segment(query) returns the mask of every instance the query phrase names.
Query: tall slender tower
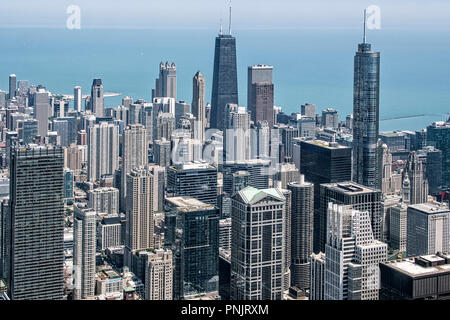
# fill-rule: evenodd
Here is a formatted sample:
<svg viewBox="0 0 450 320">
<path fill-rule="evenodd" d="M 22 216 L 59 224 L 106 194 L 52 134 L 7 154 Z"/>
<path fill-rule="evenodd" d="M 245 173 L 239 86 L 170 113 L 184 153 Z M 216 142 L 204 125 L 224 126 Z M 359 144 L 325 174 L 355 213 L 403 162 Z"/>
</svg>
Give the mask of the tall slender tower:
<svg viewBox="0 0 450 320">
<path fill-rule="evenodd" d="M 74 276 L 75 283 L 74 290 L 74 300 L 79 300 L 94 296 L 95 292 L 96 250 L 96 231 L 97 215 L 96 211 L 78 204 L 74 209 L 74 250 L 73 254 Z"/>
<path fill-rule="evenodd" d="M 196 119 L 200 124 L 198 127 L 200 131 L 199 137 L 201 141 L 205 141 L 205 130 L 207 121 L 206 120 L 206 113 L 205 90 L 205 79 L 203 75 L 198 71 L 195 75 L 193 79 L 193 92 L 192 109 L 192 113 L 196 118 Z"/>
<path fill-rule="evenodd" d="M 425 168 L 424 164 L 419 158 L 416 152 L 414 151 L 410 153 L 407 165 L 407 173 L 409 177 L 410 183 L 410 204 L 415 204 L 426 203 L 428 198 L 428 180 L 426 179 Z"/>
<path fill-rule="evenodd" d="M 102 80 L 100 79 L 94 79 L 93 82 L 91 92 L 91 98 L 90 100 L 91 110 L 95 115 L 97 117 L 103 117 L 104 115 L 104 100 L 103 89 Z"/>
<path fill-rule="evenodd" d="M 266 121 L 271 129 L 274 123 L 274 87 L 272 80 L 273 66 L 262 65 L 248 66 L 248 77 L 247 106 L 251 114 L 252 119 L 255 124 L 259 121 Z"/>
<path fill-rule="evenodd" d="M 81 112 L 82 100 L 82 88 L 79 86 L 75 86 L 74 89 L 74 110 L 78 111 L 76 112 Z"/>
<path fill-rule="evenodd" d="M 310 288 L 310 257 L 313 251 L 313 232 L 314 210 L 314 185 L 304 181 L 304 175 L 300 175 L 299 180 L 288 184 L 288 189 L 292 192 L 291 231 L 291 286 L 296 286 L 301 289 L 305 289 Z"/>
<path fill-rule="evenodd" d="M 159 97 L 159 98 L 166 97 L 170 97 L 176 99 L 177 84 L 176 71 L 176 65 L 174 62 L 170 63 L 167 60 L 165 64 L 162 60 L 160 66 L 159 78 L 156 79 L 155 88 L 152 94 L 152 99 Z"/>
<path fill-rule="evenodd" d="M 127 176 L 134 168 L 146 165 L 148 161 L 147 150 L 148 145 L 147 142 L 146 128 L 140 124 L 131 124 L 124 130 L 123 151 L 123 157 L 121 185 L 121 191 L 120 206 L 122 211 L 125 212 L 127 188 Z"/>
<path fill-rule="evenodd" d="M 15 74 L 11 74 L 9 77 L 9 99 L 11 99 L 15 97 L 16 85 L 16 76 Z"/>
<path fill-rule="evenodd" d="M 101 122 L 88 128 L 88 179 L 93 182 L 100 179 L 103 174 L 113 175 L 118 167 L 118 158 L 119 154 L 118 150 L 119 142 L 119 128 L 117 124 Z"/>
<path fill-rule="evenodd" d="M 357 52 L 354 59 L 354 89 L 353 130 L 353 180 L 358 183 L 368 187 L 377 187 L 377 182 L 382 180 L 377 178 L 380 173 L 378 169 L 378 155 L 377 144 L 379 132 L 379 96 L 380 74 L 380 53 L 371 50 L 371 44 L 366 42 L 366 12 L 364 12 L 364 36 L 363 43 L 359 44 Z"/>
<path fill-rule="evenodd" d="M 128 266 L 133 268 L 132 261 L 132 254 L 137 251 L 149 249 L 154 247 L 154 241 L 153 237 L 154 231 L 153 215 L 154 211 L 154 194 L 157 192 L 154 189 L 154 177 L 148 167 L 139 167 L 132 170 L 127 176 L 127 183 L 126 228 L 125 250 L 124 259 L 124 265 Z"/>
<path fill-rule="evenodd" d="M 225 119 L 224 114 L 225 106 L 229 103 L 238 104 L 237 66 L 236 65 L 236 40 L 231 34 L 231 5 L 230 8 L 229 35 L 224 35 L 221 30 L 219 34 L 216 38 L 215 47 L 214 65 L 212 94 L 210 127 L 224 130 L 225 123 L 224 120 Z"/>
</svg>

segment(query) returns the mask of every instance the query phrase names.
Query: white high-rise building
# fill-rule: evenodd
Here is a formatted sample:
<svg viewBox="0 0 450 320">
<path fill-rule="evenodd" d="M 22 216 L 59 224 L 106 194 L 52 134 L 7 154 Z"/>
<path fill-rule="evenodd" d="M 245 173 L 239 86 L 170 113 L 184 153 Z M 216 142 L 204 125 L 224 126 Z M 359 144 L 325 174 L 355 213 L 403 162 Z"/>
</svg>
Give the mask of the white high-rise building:
<svg viewBox="0 0 450 320">
<path fill-rule="evenodd" d="M 88 199 L 89 207 L 96 211 L 98 213 L 114 214 L 118 214 L 119 210 L 119 191 L 117 188 L 109 187 L 101 187 L 103 188 L 98 188 L 88 191 Z"/>
<path fill-rule="evenodd" d="M 36 92 L 34 94 L 34 109 L 35 117 L 38 122 L 38 134 L 43 138 L 47 136 L 48 130 L 48 120 L 51 115 L 50 108 L 50 92 L 46 91 L 44 87 L 38 87 Z"/>
<path fill-rule="evenodd" d="M 310 291 L 309 300 L 324 300 L 324 285 L 325 263 L 325 255 L 322 251 L 317 254 L 312 253 L 310 260 L 310 280 L 311 278 L 310 287 Z"/>
<path fill-rule="evenodd" d="M 158 249 L 148 254 L 148 264 L 145 270 L 145 300 L 173 300 L 173 272 L 172 251 L 169 250 Z"/>
<path fill-rule="evenodd" d="M 246 111 L 245 107 L 234 105 L 236 104 L 227 104 L 225 111 L 226 118 L 224 122 L 225 123 L 224 142 L 224 156 L 226 161 L 238 161 L 249 160 L 251 155 L 251 144 L 250 138 L 251 134 L 250 127 L 250 114 Z"/>
<path fill-rule="evenodd" d="M 146 128 L 140 124 L 131 124 L 126 127 L 123 136 L 123 158 L 121 175 L 122 173 L 121 184 L 121 197 L 120 206 L 122 211 L 125 211 L 125 203 L 127 188 L 127 181 L 126 177 L 128 173 L 130 173 L 133 168 L 144 166 L 148 163 L 148 148 Z"/>
<path fill-rule="evenodd" d="M 349 206 L 343 206 L 334 204 L 330 202 L 328 206 L 327 219 L 327 242 L 325 248 L 324 300 L 378 300 L 379 294 L 379 263 L 387 260 L 387 244 L 374 239 L 369 212 L 365 212 L 354 210 Z M 315 278 L 310 280 L 315 283 Z"/>
<path fill-rule="evenodd" d="M 390 238 L 390 246 L 395 249 L 399 250 L 401 252 L 406 252 L 407 232 L 407 211 L 408 205 L 402 201 L 396 205 L 390 208 L 390 230 L 389 234 Z"/>
<path fill-rule="evenodd" d="M 100 179 L 103 174 L 112 175 L 118 168 L 119 146 L 119 129 L 118 125 L 112 123 L 103 122 L 93 125 L 88 128 L 88 180 L 92 182 Z"/>
<path fill-rule="evenodd" d="M 74 281 L 74 300 L 86 299 L 95 295 L 95 271 L 96 261 L 95 257 L 96 253 L 96 229 L 97 215 L 95 211 L 80 204 L 74 206 L 74 244 L 73 259 Z"/>
<path fill-rule="evenodd" d="M 191 109 L 192 107 L 192 113 L 196 118 L 197 122 L 199 123 L 199 127 L 193 130 L 198 132 L 198 137 L 193 138 L 197 138 L 203 142 L 205 141 L 205 130 L 207 122 L 206 115 L 205 87 L 205 77 L 198 71 L 195 75 L 193 79 L 193 97 L 192 104 Z"/>
</svg>

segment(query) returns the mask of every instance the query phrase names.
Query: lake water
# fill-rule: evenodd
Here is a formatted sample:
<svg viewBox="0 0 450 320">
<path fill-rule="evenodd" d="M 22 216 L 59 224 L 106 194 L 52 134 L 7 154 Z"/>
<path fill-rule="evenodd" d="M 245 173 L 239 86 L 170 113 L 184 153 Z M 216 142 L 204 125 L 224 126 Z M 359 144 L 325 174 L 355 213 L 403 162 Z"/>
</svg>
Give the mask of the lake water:
<svg viewBox="0 0 450 320">
<path fill-rule="evenodd" d="M 112 107 L 120 104 L 124 95 L 149 100 L 161 59 L 177 63 L 178 100 L 184 100 L 190 103 L 192 98 L 192 78 L 198 69 L 205 75 L 207 83 L 207 101 L 211 99 L 214 46 L 217 30 L 95 29 L 70 30 L 64 29 L 0 29 L 0 30 L 2 42 L 0 53 L 0 89 L 7 90 L 9 73 L 15 73 L 18 79 L 29 80 L 33 85 L 41 84 L 54 93 L 72 94 L 74 85 L 82 86 L 84 95 L 89 93 L 93 78 L 102 77 L 105 92 L 119 92 L 123 96 L 107 98 L 105 104 Z M 306 102 L 316 104 L 318 112 L 330 106 L 338 110 L 340 121 L 352 112 L 353 60 L 357 45 L 361 40 L 360 32 L 353 30 L 235 30 L 234 35 L 237 39 L 237 49 L 239 100 L 241 105 L 246 105 L 247 66 L 257 64 L 274 65 L 275 104 L 283 107 L 284 113 L 300 112 L 300 105 Z M 368 40 L 374 49 L 381 52 L 380 124 L 380 130 L 416 130 L 424 128 L 434 121 L 442 121 L 450 116 L 450 32 L 413 32 L 383 29 L 369 32 Z"/>
</svg>

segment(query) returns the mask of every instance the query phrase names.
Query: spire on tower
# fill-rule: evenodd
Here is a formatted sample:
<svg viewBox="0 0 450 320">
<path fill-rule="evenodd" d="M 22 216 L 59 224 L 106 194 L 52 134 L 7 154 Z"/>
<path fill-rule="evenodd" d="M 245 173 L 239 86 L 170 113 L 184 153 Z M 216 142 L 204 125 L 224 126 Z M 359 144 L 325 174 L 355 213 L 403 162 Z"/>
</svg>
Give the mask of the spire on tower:
<svg viewBox="0 0 450 320">
<path fill-rule="evenodd" d="M 229 11 L 229 35 L 231 35 L 231 31 L 232 15 L 232 11 L 231 0 L 230 0 Z"/>
<path fill-rule="evenodd" d="M 366 42 L 366 9 L 364 9 L 364 27 L 363 40 L 364 45 Z"/>
</svg>

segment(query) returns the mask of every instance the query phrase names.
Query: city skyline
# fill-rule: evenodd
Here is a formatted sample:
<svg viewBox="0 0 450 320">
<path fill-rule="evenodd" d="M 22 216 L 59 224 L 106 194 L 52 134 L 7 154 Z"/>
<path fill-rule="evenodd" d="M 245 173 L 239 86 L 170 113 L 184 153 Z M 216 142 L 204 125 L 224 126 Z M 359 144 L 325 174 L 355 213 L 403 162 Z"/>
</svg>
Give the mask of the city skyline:
<svg viewBox="0 0 450 320">
<path fill-rule="evenodd" d="M 357 18 L 347 12 L 351 0 L 343 0 L 340 6 L 322 1 L 340 17 L 360 21 L 359 31 L 342 34 L 339 27 L 332 33 L 301 30 L 313 42 L 298 42 L 296 31 L 256 31 L 235 31 L 234 1 L 222 6 L 197 0 L 193 9 L 205 4 L 202 14 L 219 7 L 226 9 L 216 33 L 198 31 L 194 36 L 166 30 L 154 36 L 162 41 L 156 45 L 139 31 L 131 32 L 109 30 L 87 29 L 72 32 L 68 21 L 67 30 L 52 30 L 28 39 L 28 28 L 3 29 L 23 36 L 23 45 L 16 39 L 0 53 L 11 71 L 0 78 L 8 86 L 0 90 L 0 300 L 181 300 L 231 300 L 230 307 L 240 300 L 447 300 L 450 295 L 450 282 L 445 281 L 450 263 L 450 98 L 448 89 L 450 60 L 438 46 L 447 47 L 433 36 L 413 45 L 390 29 L 373 30 L 373 11 L 380 8 L 368 2 Z M 264 0 L 252 11 L 263 23 L 263 10 L 291 9 L 284 23 L 303 6 L 290 0 L 274 6 L 274 1 Z M 257 0 L 249 0 L 244 4 L 236 4 L 239 22 Z M 385 131 L 382 121 L 412 120 L 418 120 Z M 176 18 L 178 8 L 169 0 L 161 16 Z M 99 7 L 81 0 L 77 4 L 94 12 Z M 72 33 L 53 50 L 57 36 Z M 139 9 L 160 8 L 162 3 L 151 3 Z M 121 14 L 136 10 L 131 1 Z M 58 10 L 54 7 L 46 12 L 47 21 Z M 410 73 L 404 71 L 413 61 L 418 66 Z M 101 14 L 111 17 L 111 6 Z M 436 283 L 420 279 L 435 276 Z M 307 8 L 314 13 L 317 3 Z M 430 83 L 422 87 L 419 78 Z M 416 104 L 404 107 L 408 99 Z M 53 79 L 53 71 L 63 74 Z M 212 315 L 215 308 L 204 308 Z M 434 100 L 423 102 L 431 94 Z M 432 7 L 442 1 L 432 0 Z M 390 7 L 382 0 L 379 6 Z"/>
</svg>

